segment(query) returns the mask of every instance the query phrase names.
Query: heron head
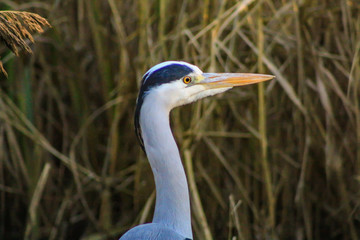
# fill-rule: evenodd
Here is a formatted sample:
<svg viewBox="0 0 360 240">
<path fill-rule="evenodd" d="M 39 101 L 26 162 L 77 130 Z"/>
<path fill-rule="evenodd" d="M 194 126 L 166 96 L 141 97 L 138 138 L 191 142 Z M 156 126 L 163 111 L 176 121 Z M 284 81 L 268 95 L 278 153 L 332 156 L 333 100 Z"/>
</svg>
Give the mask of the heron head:
<svg viewBox="0 0 360 240">
<path fill-rule="evenodd" d="M 148 99 L 164 105 L 169 111 L 173 108 L 190 103 L 202 98 L 218 94 L 237 86 L 242 86 L 257 83 L 273 79 L 275 77 L 271 75 L 244 73 L 204 73 L 196 66 L 185 62 L 177 61 L 167 61 L 154 66 L 145 73 L 142 80 L 137 102 L 135 113 L 135 127 L 140 130 L 139 121 L 139 117 L 142 105 Z M 141 133 L 137 133 L 141 143 Z"/>
<path fill-rule="evenodd" d="M 163 101 L 169 109 L 186 104 L 190 103 L 202 98 L 224 92 L 234 87 L 257 83 L 269 80 L 274 78 L 274 76 L 270 75 L 246 73 L 204 73 L 196 66 L 185 62 L 177 61 L 167 61 L 154 66 L 146 72 L 143 78 L 138 98 L 138 106 L 149 94 L 154 95 L 163 100 Z"/>
</svg>

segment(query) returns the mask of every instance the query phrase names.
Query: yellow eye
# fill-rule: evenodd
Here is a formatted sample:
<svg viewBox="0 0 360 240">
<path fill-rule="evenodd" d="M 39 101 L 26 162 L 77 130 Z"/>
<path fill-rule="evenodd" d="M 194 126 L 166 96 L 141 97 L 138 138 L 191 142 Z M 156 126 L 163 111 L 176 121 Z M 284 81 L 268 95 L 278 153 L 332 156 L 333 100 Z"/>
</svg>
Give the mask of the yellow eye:
<svg viewBox="0 0 360 240">
<path fill-rule="evenodd" d="M 186 84 L 189 84 L 191 81 L 191 77 L 190 76 L 186 76 L 183 78 L 183 82 Z"/>
</svg>

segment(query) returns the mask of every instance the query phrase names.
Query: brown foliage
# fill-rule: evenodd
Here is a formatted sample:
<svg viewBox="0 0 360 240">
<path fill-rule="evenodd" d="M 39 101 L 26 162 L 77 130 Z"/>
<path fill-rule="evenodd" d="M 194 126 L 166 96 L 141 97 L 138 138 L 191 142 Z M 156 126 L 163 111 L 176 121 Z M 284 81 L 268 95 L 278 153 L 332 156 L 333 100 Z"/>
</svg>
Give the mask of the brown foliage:
<svg viewBox="0 0 360 240">
<path fill-rule="evenodd" d="M 360 6 L 359 0 L 325 1 L 243 0 L 165 1 L 144 0 L 126 1 L 104 0 L 57 1 L 39 0 L 8 1 L 14 3 L 13 9 L 27 9 L 36 5 L 49 19 L 56 30 L 47 35 L 46 44 L 38 44 L 27 62 L 17 58 L 8 66 L 9 80 L 1 82 L 0 95 L 0 240 L 26 239 L 73 240 L 116 239 L 132 226 L 141 223 L 151 221 L 155 199 L 153 175 L 134 134 L 133 116 L 138 86 L 142 76 L 149 67 L 166 60 L 182 60 L 195 64 L 206 72 L 258 72 L 276 75 L 276 80 L 260 85 L 234 89 L 219 97 L 205 99 L 194 104 L 176 109 L 171 114 L 172 126 L 191 184 L 192 208 L 194 239 L 281 240 L 293 239 L 304 240 L 358 240 L 360 235 Z"/>
<path fill-rule="evenodd" d="M 33 44 L 34 40 L 30 32 L 36 32 L 40 33 L 44 32 L 43 27 L 51 27 L 48 21 L 44 18 L 37 14 L 28 12 L 12 11 L 0 11 L 0 40 L 4 42 L 9 49 L 17 56 L 19 56 L 19 51 L 22 50 L 28 53 L 32 53 L 31 49 L 25 39 L 29 39 Z M 7 76 L 7 73 L 3 67 L 3 66 L 0 60 L 0 72 Z"/>
</svg>

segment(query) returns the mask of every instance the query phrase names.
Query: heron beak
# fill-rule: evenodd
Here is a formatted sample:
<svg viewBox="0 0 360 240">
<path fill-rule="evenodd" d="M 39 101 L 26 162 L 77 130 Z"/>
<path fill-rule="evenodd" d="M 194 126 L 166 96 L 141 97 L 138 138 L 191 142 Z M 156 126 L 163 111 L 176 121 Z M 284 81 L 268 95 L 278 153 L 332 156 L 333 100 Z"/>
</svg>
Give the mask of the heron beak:
<svg viewBox="0 0 360 240">
<path fill-rule="evenodd" d="M 248 85 L 266 81 L 275 78 L 275 76 L 271 75 L 260 74 L 246 73 L 203 73 L 202 76 L 205 77 L 196 84 L 199 84 L 204 85 L 207 87 L 211 89 L 216 88 L 224 88 L 240 86 Z"/>
</svg>

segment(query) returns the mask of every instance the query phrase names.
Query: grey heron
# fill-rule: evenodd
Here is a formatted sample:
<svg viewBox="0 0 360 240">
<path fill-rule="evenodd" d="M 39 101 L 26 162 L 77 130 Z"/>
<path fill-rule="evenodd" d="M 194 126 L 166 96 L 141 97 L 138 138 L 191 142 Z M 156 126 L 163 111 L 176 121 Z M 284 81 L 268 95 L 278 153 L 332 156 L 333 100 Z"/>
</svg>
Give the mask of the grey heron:
<svg viewBox="0 0 360 240">
<path fill-rule="evenodd" d="M 224 92 L 236 86 L 241 86 L 266 81 L 275 77 L 271 75 L 244 73 L 204 73 L 196 66 L 182 61 L 168 61 L 159 64 L 148 70 L 143 77 L 136 105 L 134 121 L 136 133 L 142 147 L 146 153 L 154 176 L 156 189 L 156 200 L 153 222 L 134 227 L 123 235 L 119 240 L 178 240 L 193 239 L 191 223 L 190 204 L 188 185 L 178 148 L 172 133 L 169 122 L 169 115 L 172 108 L 191 103 L 202 98 Z"/>
</svg>

